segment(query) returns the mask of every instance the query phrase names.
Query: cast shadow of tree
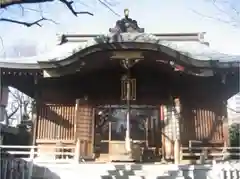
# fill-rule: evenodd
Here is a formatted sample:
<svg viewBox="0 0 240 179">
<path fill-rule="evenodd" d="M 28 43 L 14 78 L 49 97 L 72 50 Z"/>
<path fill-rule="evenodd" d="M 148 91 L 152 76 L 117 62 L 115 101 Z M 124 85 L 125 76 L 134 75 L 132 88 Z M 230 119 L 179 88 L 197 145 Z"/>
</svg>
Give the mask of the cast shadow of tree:
<svg viewBox="0 0 240 179">
<path fill-rule="evenodd" d="M 43 113 L 41 114 L 42 116 L 43 117 L 50 121 L 51 121 L 57 125 L 59 125 L 63 126 L 63 127 L 68 129 L 73 127 L 73 125 L 68 119 L 67 120 L 68 116 L 63 116 L 64 113 L 62 112 L 66 112 L 64 107 L 67 107 L 65 106 L 59 106 L 61 105 L 54 107 L 56 106 L 43 105 L 44 109 Z M 69 107 L 73 107 L 71 106 L 66 106 Z"/>
<path fill-rule="evenodd" d="M 209 167 L 203 167 L 202 170 L 196 171 L 198 170 L 194 170 L 194 172 L 191 171 L 193 170 L 189 168 L 189 165 L 180 165 L 182 166 L 178 166 L 178 170 L 171 169 L 169 170 L 163 171 L 161 176 L 158 176 L 158 173 L 155 177 L 157 179 L 178 179 L 182 178 L 187 179 L 207 179 L 211 176 L 207 173 L 209 172 Z M 119 165 L 114 165 L 115 169 L 116 170 L 108 170 L 108 175 L 102 176 L 100 177 L 103 179 L 111 179 L 114 175 L 114 178 L 119 179 L 128 179 L 132 177 L 130 176 L 139 176 L 139 178 L 145 179 L 149 177 L 147 176 L 142 176 L 136 173 L 143 171 L 143 165 L 139 164 L 132 164 L 130 168 L 126 169 L 126 166 L 123 164 L 117 164 Z M 159 170 L 161 170 L 162 169 L 160 165 Z M 151 171 L 154 172 L 154 171 L 155 170 Z M 150 177 L 153 178 L 155 178 L 154 177 Z"/>
</svg>

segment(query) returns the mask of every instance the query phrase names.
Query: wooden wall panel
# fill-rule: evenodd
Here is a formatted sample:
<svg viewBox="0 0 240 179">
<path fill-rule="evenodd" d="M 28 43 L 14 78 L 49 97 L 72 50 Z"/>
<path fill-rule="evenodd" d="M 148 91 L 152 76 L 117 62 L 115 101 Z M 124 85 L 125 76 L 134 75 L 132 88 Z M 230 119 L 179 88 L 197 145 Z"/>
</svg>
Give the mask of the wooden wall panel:
<svg viewBox="0 0 240 179">
<path fill-rule="evenodd" d="M 180 121 L 179 127 L 180 131 L 180 138 L 182 146 L 188 146 L 190 140 L 201 141 L 200 145 L 204 146 L 223 145 L 225 140 L 223 133 L 224 132 L 223 125 L 223 118 L 224 114 L 221 101 L 216 100 L 212 98 L 205 98 L 204 101 L 195 100 L 194 98 L 189 99 L 181 104 Z M 172 112 L 173 108 L 171 105 L 164 105 L 161 110 L 164 116 L 164 127 L 162 131 L 162 151 L 165 158 L 169 159 L 173 158 L 173 154 L 174 141 L 176 138 L 174 120 Z"/>
<path fill-rule="evenodd" d="M 212 106 L 204 108 L 195 106 L 193 105 L 183 105 L 182 115 L 181 120 L 181 139 L 182 143 L 188 144 L 189 139 L 190 140 L 194 140 L 201 141 L 204 143 L 222 143 L 224 142 L 223 131 L 223 119 L 221 111 L 216 110 L 221 104 L 222 103 L 216 104 L 218 103 L 212 103 Z M 211 103 L 211 101 L 208 102 Z"/>
<path fill-rule="evenodd" d="M 61 105 L 49 104 L 45 104 L 40 107 L 38 121 L 37 136 L 37 140 L 74 140 L 74 133 L 75 113 L 75 106 L 73 105 Z"/>
<path fill-rule="evenodd" d="M 164 129 L 162 130 L 163 134 L 162 134 L 164 138 L 163 148 L 164 152 L 163 152 L 166 159 L 170 159 L 173 158 L 173 142 L 174 138 L 173 137 L 172 120 L 172 112 L 168 109 L 171 107 L 167 106 L 165 106 L 163 107 L 164 113 Z"/>
<path fill-rule="evenodd" d="M 93 156 L 93 152 L 94 136 L 94 108 L 89 105 L 83 104 L 79 104 L 79 102 L 77 99 L 76 110 L 76 137 L 79 141 L 80 139 L 80 154 L 84 157 L 89 157 Z"/>
<path fill-rule="evenodd" d="M 222 141 L 223 139 L 223 135 L 222 120 L 221 116 L 218 116 L 215 112 L 207 110 L 201 109 L 198 109 L 194 110 L 195 115 L 194 120 L 194 121 L 196 133 L 196 140 L 204 140 L 216 142 L 217 141 Z"/>
</svg>

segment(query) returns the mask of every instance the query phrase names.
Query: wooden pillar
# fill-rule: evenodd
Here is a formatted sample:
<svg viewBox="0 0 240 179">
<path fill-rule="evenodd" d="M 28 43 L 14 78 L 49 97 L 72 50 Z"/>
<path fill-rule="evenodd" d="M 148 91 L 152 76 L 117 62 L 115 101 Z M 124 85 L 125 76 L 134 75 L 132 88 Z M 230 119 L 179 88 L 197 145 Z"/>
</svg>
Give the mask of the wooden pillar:
<svg viewBox="0 0 240 179">
<path fill-rule="evenodd" d="M 162 148 L 163 146 L 164 155 L 164 159 L 168 159 L 166 160 L 172 159 L 173 145 L 172 146 L 173 142 L 173 137 L 172 133 L 173 135 L 172 126 L 172 119 L 169 119 L 171 111 L 169 111 L 169 107 L 167 106 L 163 106 L 164 116 L 164 126 L 162 134 L 163 136 L 163 144 Z"/>
<path fill-rule="evenodd" d="M 225 147 L 229 147 L 230 146 L 229 131 L 229 123 L 228 119 L 227 106 L 227 101 L 223 101 L 222 113 L 223 113 L 222 115 L 223 129 L 224 145 Z"/>
<path fill-rule="evenodd" d="M 180 140 L 178 139 L 177 138 L 174 142 L 174 164 L 179 164 L 180 162 Z"/>
<path fill-rule="evenodd" d="M 222 122 L 223 134 L 224 146 L 223 146 L 224 148 L 222 152 L 223 154 L 224 152 L 222 159 L 224 160 L 228 158 L 230 156 L 226 155 L 227 151 L 226 153 L 227 149 L 226 148 L 231 146 L 230 142 L 229 129 L 228 113 L 227 112 L 227 101 L 223 101 L 223 105 L 222 110 L 223 113 L 222 118 Z"/>
<path fill-rule="evenodd" d="M 158 134 L 161 134 L 161 147 L 162 161 L 166 160 L 165 159 L 165 154 L 166 156 L 165 151 L 165 135 L 164 130 L 165 132 L 164 128 L 165 130 L 165 119 L 164 121 L 165 117 L 164 110 L 164 105 L 160 105 L 160 127 L 159 125 L 160 129 L 160 133 Z"/>
<path fill-rule="evenodd" d="M 230 146 L 229 132 L 229 128 L 228 119 L 227 117 L 223 117 L 223 130 L 224 144 L 226 147 Z"/>
<path fill-rule="evenodd" d="M 76 136 L 77 132 L 77 127 L 78 113 L 80 101 L 80 99 L 76 99 L 75 104 L 75 114 L 74 119 L 75 117 L 74 122 L 74 140 L 76 144 L 78 140 L 77 134 Z"/>
<path fill-rule="evenodd" d="M 81 146 L 80 141 L 78 138 L 76 141 L 75 152 L 75 154 L 74 159 L 76 163 L 79 163 L 81 157 L 80 154 L 80 146 L 81 148 L 80 144 Z"/>
<path fill-rule="evenodd" d="M 4 110 L 2 110 L 6 108 L 2 106 L 3 92 L 3 87 L 2 72 L 2 68 L 0 68 L 0 122 L 3 122 L 4 120 Z M 8 125 L 7 122 L 9 120 L 4 121 L 6 122 L 6 125 Z"/>
<path fill-rule="evenodd" d="M 2 133 L 0 133 L 0 145 L 3 145 L 3 137 L 4 137 Z"/>
<path fill-rule="evenodd" d="M 79 151 L 77 152 L 81 153 L 79 155 L 83 158 L 93 158 L 94 156 L 94 152 L 93 148 L 94 142 L 94 111 L 93 107 L 89 104 L 88 105 L 89 101 L 85 98 L 83 99 L 78 99 L 76 100 L 75 119 L 75 138 L 76 144 L 78 140 L 80 143 Z"/>
<path fill-rule="evenodd" d="M 175 98 L 174 101 L 174 110 L 175 126 L 175 135 L 178 140 L 180 140 L 180 125 L 181 111 L 181 107 L 180 100 L 179 98 Z"/>
<path fill-rule="evenodd" d="M 181 120 L 180 122 L 181 116 L 181 107 L 180 100 L 179 98 L 175 98 L 174 101 L 174 110 L 175 126 L 175 133 L 174 150 L 174 162 L 175 164 L 179 164 L 180 162 L 181 145 L 181 141 L 180 136 L 181 136 L 180 131 L 180 124 Z"/>
<path fill-rule="evenodd" d="M 36 75 L 34 78 L 34 100 L 36 101 L 33 101 L 32 108 L 32 115 L 33 127 L 32 131 L 33 129 L 32 136 L 32 145 L 36 145 L 37 135 L 38 131 L 38 127 L 39 113 L 40 106 L 39 102 L 40 104 L 39 98 L 40 100 L 40 93 L 38 81 L 38 77 Z"/>
<path fill-rule="evenodd" d="M 8 104 L 8 99 L 9 91 L 8 86 L 5 85 L 3 79 L 3 75 L 2 68 L 0 68 L 0 121 L 5 123 L 5 125 L 9 125 L 9 120 L 6 114 L 6 108 Z"/>
</svg>

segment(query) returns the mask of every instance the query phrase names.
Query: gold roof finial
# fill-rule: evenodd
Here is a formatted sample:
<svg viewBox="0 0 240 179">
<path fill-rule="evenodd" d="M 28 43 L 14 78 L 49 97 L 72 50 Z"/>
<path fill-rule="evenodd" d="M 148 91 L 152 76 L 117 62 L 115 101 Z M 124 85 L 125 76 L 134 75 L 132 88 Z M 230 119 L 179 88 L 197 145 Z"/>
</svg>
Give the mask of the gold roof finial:
<svg viewBox="0 0 240 179">
<path fill-rule="evenodd" d="M 127 17 L 129 16 L 129 9 L 125 8 L 127 9 L 124 9 L 124 16 Z"/>
</svg>

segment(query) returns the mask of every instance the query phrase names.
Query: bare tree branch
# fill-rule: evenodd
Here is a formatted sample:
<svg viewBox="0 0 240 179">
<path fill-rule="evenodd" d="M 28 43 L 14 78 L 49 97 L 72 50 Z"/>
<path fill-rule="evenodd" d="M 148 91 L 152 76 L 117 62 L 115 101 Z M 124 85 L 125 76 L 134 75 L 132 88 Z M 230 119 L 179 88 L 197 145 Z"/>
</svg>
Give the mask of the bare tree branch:
<svg viewBox="0 0 240 179">
<path fill-rule="evenodd" d="M 0 9 L 2 8 L 6 8 L 13 5 L 20 4 L 29 4 L 42 3 L 51 2 L 55 0 L 1 0 L 0 3 Z"/>
<path fill-rule="evenodd" d="M 229 23 L 234 22 L 240 21 L 239 20 L 239 11 L 229 2 L 227 2 L 221 3 L 216 0 L 211 0 L 213 5 L 218 11 L 224 15 L 229 19 Z M 223 8 L 219 7 L 219 3 L 223 6 L 229 6 L 231 12 L 229 12 Z M 238 17 L 235 16 L 237 15 Z"/>
<path fill-rule="evenodd" d="M 66 7 L 70 10 L 73 15 L 77 16 L 80 14 L 87 14 L 93 16 L 94 14 L 88 11 L 76 11 L 73 6 L 74 0 L 0 0 L 0 9 L 4 9 L 4 10 L 11 6 L 15 5 L 19 5 L 19 8 L 20 6 L 22 16 L 23 16 L 26 9 L 29 10 L 37 12 L 39 12 L 39 11 L 34 9 L 26 8 L 22 5 L 26 4 L 39 4 L 39 5 L 44 3 L 58 1 L 66 5 Z M 42 18 L 33 22 L 26 22 L 13 19 L 5 18 L 0 18 L 0 21 L 10 22 L 12 23 L 19 24 L 23 25 L 27 27 L 30 27 L 34 25 L 41 27 L 41 24 L 38 22 L 45 21 L 51 21 L 57 24 L 52 20 L 44 18 L 40 10 L 41 16 Z M 121 16 L 116 12 L 110 7 L 115 5 L 118 3 L 111 0 L 98 0 L 98 2 L 99 2 L 114 14 L 117 16 Z M 85 3 L 81 2 L 79 3 L 83 4 Z M 75 0 L 76 3 L 77 0 Z"/>
<path fill-rule="evenodd" d="M 19 109 L 20 106 L 18 104 L 18 106 L 13 108 L 12 106 L 11 109 L 12 110 L 10 114 L 7 115 L 7 119 L 9 120 L 10 119 L 16 114 Z"/>
<path fill-rule="evenodd" d="M 36 25 L 40 27 L 43 26 L 39 23 L 42 21 L 50 21 L 56 24 L 57 24 L 57 23 L 50 19 L 49 19 L 42 17 L 42 18 L 33 22 L 27 22 L 14 20 L 5 18 L 0 18 L 0 21 L 10 22 L 12 23 L 19 24 L 23 25 L 27 27 L 32 27 L 30 26 Z"/>
<path fill-rule="evenodd" d="M 79 14 L 86 14 L 94 16 L 92 15 L 94 14 L 87 11 L 83 11 L 77 12 L 73 9 L 72 5 L 73 3 L 73 1 L 61 0 L 60 0 L 59 1 L 65 4 L 72 13 L 76 16 Z"/>
<path fill-rule="evenodd" d="M 240 27 L 240 6 L 239 8 L 235 6 L 231 0 L 227 0 L 223 1 L 219 0 L 207 0 L 208 3 L 212 3 L 211 4 L 216 10 L 219 13 L 220 17 L 218 16 L 213 16 L 205 14 L 202 13 L 195 10 L 191 10 L 196 14 L 206 18 L 215 20 L 223 23 L 228 24 L 234 27 Z"/>
<path fill-rule="evenodd" d="M 1 0 L 0 3 L 0 9 L 2 8 L 6 8 L 13 5 L 20 4 L 18 5 L 23 4 L 32 4 L 41 3 L 52 2 L 55 0 Z M 92 15 L 94 14 L 87 11 L 82 11 L 78 12 L 74 10 L 72 5 L 73 3 L 73 1 L 62 0 L 58 0 L 61 2 L 66 5 L 71 12 L 76 16 L 79 14 L 85 14 Z"/>
<path fill-rule="evenodd" d="M 109 10 L 114 14 L 119 17 L 121 16 L 110 7 L 112 5 L 108 4 L 110 3 L 105 0 L 101 1 L 103 0 L 98 0 L 99 2 Z"/>
<path fill-rule="evenodd" d="M 9 94 L 10 94 L 12 99 L 9 108 L 7 116 L 8 122 L 10 118 L 11 119 L 13 120 L 19 118 L 21 122 L 21 120 L 25 120 L 29 119 L 29 116 L 32 111 L 32 102 L 33 104 L 32 98 L 31 98 L 27 96 L 23 93 L 15 89 L 9 89 Z M 16 114 L 19 110 L 19 114 L 17 116 Z"/>
<path fill-rule="evenodd" d="M 32 4 L 41 3 L 52 2 L 55 0 L 0 0 L 0 9 L 3 9 L 13 5 L 19 5 L 19 6 L 21 9 L 22 15 L 24 15 L 24 7 L 21 5 L 26 4 Z M 40 27 L 41 27 L 41 24 L 38 22 L 45 21 L 50 21 L 56 24 L 57 23 L 52 20 L 42 17 L 42 18 L 37 20 L 33 22 L 28 22 L 20 21 L 12 19 L 6 18 L 0 18 L 0 21 L 10 22 L 12 23 L 19 24 L 23 25 L 27 27 L 32 27 L 30 26 L 36 25 Z M 78 16 L 78 14 L 87 14 L 93 16 L 93 13 L 86 11 L 78 11 L 80 12 L 75 11 L 72 5 L 73 5 L 73 1 L 63 0 L 57 0 L 59 1 L 66 5 L 69 10 L 76 16 Z"/>
</svg>

